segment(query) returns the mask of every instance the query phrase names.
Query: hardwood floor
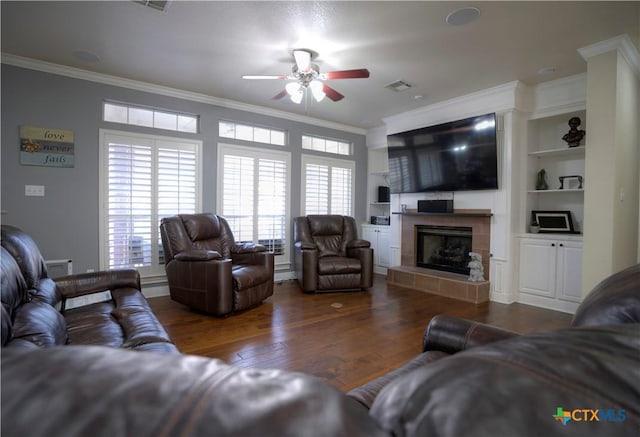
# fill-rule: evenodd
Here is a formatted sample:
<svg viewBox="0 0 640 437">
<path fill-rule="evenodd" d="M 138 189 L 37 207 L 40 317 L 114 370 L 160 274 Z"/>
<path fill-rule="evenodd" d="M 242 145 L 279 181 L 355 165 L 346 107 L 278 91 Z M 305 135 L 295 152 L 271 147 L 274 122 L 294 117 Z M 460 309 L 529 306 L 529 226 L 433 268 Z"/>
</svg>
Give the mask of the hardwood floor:
<svg viewBox="0 0 640 437">
<path fill-rule="evenodd" d="M 427 324 L 434 315 L 443 314 L 461 317 L 506 328 L 522 333 L 564 328 L 569 326 L 572 315 L 520 304 L 506 305 L 492 302 L 477 305 L 386 284 L 385 276 L 376 275 L 373 288 L 365 292 L 348 292 L 317 294 L 303 294 L 294 281 L 276 283 L 273 296 L 260 306 L 222 319 L 195 312 L 165 296 L 148 299 L 151 306 L 182 353 L 218 358 L 241 367 L 276 368 L 313 374 L 343 391 L 349 390 L 404 364 L 421 352 L 422 335 Z"/>
</svg>

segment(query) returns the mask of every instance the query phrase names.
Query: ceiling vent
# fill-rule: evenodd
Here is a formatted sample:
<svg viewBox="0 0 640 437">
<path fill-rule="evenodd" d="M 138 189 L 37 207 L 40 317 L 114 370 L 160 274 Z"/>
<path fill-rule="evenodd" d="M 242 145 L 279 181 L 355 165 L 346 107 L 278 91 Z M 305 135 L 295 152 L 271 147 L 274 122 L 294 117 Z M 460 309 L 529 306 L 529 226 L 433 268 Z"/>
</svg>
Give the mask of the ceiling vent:
<svg viewBox="0 0 640 437">
<path fill-rule="evenodd" d="M 384 86 L 384 87 L 393 91 L 398 92 L 406 90 L 412 87 L 410 84 L 402 80 L 398 80 Z"/>
<path fill-rule="evenodd" d="M 162 11 L 166 11 L 167 8 L 170 2 L 170 0 L 133 0 L 134 2 L 151 8 L 157 10 Z"/>
</svg>

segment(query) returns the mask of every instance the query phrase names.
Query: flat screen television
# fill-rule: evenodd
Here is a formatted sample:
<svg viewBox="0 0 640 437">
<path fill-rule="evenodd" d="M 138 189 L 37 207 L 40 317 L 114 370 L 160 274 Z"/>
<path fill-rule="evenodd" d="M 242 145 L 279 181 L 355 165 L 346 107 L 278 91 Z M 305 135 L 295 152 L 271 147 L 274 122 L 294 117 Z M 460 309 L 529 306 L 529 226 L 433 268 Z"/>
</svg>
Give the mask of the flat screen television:
<svg viewBox="0 0 640 437">
<path fill-rule="evenodd" d="M 486 190 L 498 188 L 498 159 L 495 112 L 483 115 L 399 133 L 388 135 L 389 183 L 391 193 L 405 193 L 447 191 Z"/>
</svg>

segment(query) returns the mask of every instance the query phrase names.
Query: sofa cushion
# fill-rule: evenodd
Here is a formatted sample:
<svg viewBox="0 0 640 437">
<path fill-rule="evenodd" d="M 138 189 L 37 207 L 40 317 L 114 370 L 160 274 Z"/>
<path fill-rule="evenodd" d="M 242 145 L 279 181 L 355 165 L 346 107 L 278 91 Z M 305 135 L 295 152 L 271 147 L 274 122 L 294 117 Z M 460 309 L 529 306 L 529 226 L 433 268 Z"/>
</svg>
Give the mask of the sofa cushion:
<svg viewBox="0 0 640 437">
<path fill-rule="evenodd" d="M 0 292 L 2 305 L 7 315 L 6 320 L 3 313 L 3 325 L 7 320 L 10 325 L 15 317 L 15 310 L 21 305 L 30 300 L 26 283 L 22 275 L 19 267 L 15 260 L 6 249 L 2 246 L 0 255 L 1 269 L 1 273 Z"/>
<path fill-rule="evenodd" d="M 24 340 L 32 343 L 40 347 L 47 347 L 66 344 L 68 340 L 67 326 L 64 318 L 61 313 L 50 305 L 39 301 L 31 301 L 21 306 L 16 312 L 12 330 L 12 338 Z"/>
<path fill-rule="evenodd" d="M 120 288 L 111 291 L 112 300 L 72 309 L 65 312 L 69 334 L 69 343 L 75 345 L 98 345 L 136 349 L 142 345 L 155 342 L 170 343 L 170 339 L 164 328 L 156 318 L 144 296 L 138 290 L 130 288 Z"/>
<path fill-rule="evenodd" d="M 180 217 L 183 223 L 189 238 L 193 241 L 206 240 L 220 237 L 221 227 L 218 217 L 213 214 L 182 214 Z"/>
<path fill-rule="evenodd" d="M 266 267 L 258 265 L 237 265 L 232 265 L 233 286 L 235 291 L 245 290 L 267 282 L 271 279 L 271 272 Z"/>
<path fill-rule="evenodd" d="M 318 273 L 321 275 L 333 275 L 355 273 L 360 273 L 362 269 L 360 259 L 335 256 L 326 256 L 318 260 Z"/>
<path fill-rule="evenodd" d="M 13 257 L 19 266 L 29 289 L 34 288 L 38 281 L 44 276 L 46 276 L 46 266 L 38 248 L 32 238 L 21 230 L 11 225 L 3 225 L 1 237 L 2 245 Z"/>
<path fill-rule="evenodd" d="M 355 436 L 375 437 L 385 435 L 367 414 L 366 410 L 331 386 L 312 376 L 294 372 L 237 368 L 218 360 L 194 356 L 137 352 L 92 346 L 68 347 L 24 352 L 9 351 L 2 354 L 2 435 L 29 436 L 99 436 L 254 436 L 300 437 Z"/>
<path fill-rule="evenodd" d="M 586 297 L 580 305 L 572 320 L 572 326 L 585 326 L 614 325 L 626 323 L 640 323 L 640 264 L 636 264 L 610 276 L 598 284 Z"/>
<path fill-rule="evenodd" d="M 331 256 L 346 256 L 346 242 L 343 237 L 344 227 L 344 220 L 343 216 L 337 215 L 308 215 L 308 220 L 311 237 L 318 248 L 320 257 Z"/>
</svg>

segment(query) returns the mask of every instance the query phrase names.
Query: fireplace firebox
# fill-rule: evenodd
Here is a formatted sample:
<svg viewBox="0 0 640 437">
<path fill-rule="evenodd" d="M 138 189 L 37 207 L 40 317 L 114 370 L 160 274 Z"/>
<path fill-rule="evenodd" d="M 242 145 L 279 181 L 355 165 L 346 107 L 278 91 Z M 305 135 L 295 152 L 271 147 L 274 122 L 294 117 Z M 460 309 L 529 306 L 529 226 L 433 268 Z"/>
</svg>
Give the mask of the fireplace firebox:
<svg viewBox="0 0 640 437">
<path fill-rule="evenodd" d="M 472 227 L 460 227 L 420 225 L 416 227 L 416 266 L 462 274 L 469 275 L 468 261 L 469 263 L 469 254 L 472 250 Z"/>
</svg>

